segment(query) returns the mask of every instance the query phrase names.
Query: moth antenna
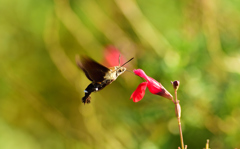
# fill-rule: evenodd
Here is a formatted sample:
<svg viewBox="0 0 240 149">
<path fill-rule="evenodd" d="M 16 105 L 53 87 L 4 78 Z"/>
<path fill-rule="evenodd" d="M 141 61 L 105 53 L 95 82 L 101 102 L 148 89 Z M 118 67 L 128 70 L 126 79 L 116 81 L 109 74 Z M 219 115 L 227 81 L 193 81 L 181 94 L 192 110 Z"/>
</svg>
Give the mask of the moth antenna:
<svg viewBox="0 0 240 149">
<path fill-rule="evenodd" d="M 129 62 L 133 59 L 135 58 L 133 56 L 131 59 L 126 62 L 117 69 L 115 71 L 119 70 L 120 68 Z"/>
<path fill-rule="evenodd" d="M 131 59 L 126 62 L 122 65 L 121 66 L 121 67 L 128 63 L 129 62 L 135 58 L 133 56 Z"/>
<path fill-rule="evenodd" d="M 119 67 L 121 63 L 120 59 L 121 57 L 121 54 L 119 54 Z"/>
</svg>

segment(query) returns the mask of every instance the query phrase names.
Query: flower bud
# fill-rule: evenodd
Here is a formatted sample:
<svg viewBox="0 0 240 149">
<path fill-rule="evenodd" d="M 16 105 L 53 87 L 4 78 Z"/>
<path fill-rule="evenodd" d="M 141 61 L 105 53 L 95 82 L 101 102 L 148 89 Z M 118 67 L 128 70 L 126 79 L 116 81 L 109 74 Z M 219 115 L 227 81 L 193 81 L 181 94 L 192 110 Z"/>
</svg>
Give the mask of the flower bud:
<svg viewBox="0 0 240 149">
<path fill-rule="evenodd" d="M 181 82 L 177 80 L 173 82 L 171 82 L 173 86 L 174 89 L 177 90 L 178 90 L 180 83 Z"/>
</svg>

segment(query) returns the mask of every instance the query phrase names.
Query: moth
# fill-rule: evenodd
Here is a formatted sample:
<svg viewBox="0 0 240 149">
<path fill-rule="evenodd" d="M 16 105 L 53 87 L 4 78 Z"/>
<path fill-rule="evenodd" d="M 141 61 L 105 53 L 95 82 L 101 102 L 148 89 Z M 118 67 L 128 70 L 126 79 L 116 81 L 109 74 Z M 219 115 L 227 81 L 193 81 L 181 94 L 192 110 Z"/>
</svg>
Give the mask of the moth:
<svg viewBox="0 0 240 149">
<path fill-rule="evenodd" d="M 100 64 L 89 57 L 87 56 L 83 56 L 79 57 L 77 54 L 76 58 L 76 62 L 78 67 L 84 72 L 86 76 L 91 82 L 84 91 L 85 92 L 85 96 L 82 98 L 82 102 L 85 104 L 86 103 L 90 103 L 90 99 L 91 99 L 90 95 L 92 92 L 96 92 L 101 90 L 111 83 L 117 79 L 119 75 L 123 74 L 126 70 L 125 66 L 124 68 L 123 66 L 132 60 L 134 58 L 132 58 L 120 66 L 120 55 L 119 58 L 119 66 L 116 66 L 108 68 Z"/>
</svg>

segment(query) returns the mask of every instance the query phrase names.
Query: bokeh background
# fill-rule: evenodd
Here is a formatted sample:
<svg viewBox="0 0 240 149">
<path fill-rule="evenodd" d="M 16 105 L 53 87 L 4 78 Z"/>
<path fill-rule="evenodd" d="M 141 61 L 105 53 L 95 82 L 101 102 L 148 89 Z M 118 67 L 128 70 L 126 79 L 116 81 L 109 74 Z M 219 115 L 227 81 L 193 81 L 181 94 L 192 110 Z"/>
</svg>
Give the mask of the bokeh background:
<svg viewBox="0 0 240 149">
<path fill-rule="evenodd" d="M 177 148 L 180 144 L 177 121 L 174 110 L 174 104 L 167 99 L 152 94 L 147 90 L 144 99 L 137 103 L 129 99 L 132 93 L 143 80 L 129 72 L 124 73 L 113 83 L 101 91 L 92 95 L 92 103 L 88 105 L 82 105 L 81 98 L 85 95 L 83 91 L 90 82 L 78 68 L 75 63 L 75 54 L 87 54 L 100 63 L 104 63 L 106 46 L 115 45 L 126 59 L 136 57 L 127 67 L 130 70 L 141 68 L 150 76 L 162 83 L 167 90 L 173 94 L 173 90 L 170 81 L 180 80 L 181 84 L 178 95 L 182 108 L 182 120 L 184 141 L 189 149 L 203 149 L 207 139 L 210 139 L 210 147 L 213 149 L 240 148 L 240 51 L 240 0 L 180 0 L 176 1 L 162 0 L 68 0 L 0 0 L 0 145 L 0 149 L 140 149 Z"/>
</svg>

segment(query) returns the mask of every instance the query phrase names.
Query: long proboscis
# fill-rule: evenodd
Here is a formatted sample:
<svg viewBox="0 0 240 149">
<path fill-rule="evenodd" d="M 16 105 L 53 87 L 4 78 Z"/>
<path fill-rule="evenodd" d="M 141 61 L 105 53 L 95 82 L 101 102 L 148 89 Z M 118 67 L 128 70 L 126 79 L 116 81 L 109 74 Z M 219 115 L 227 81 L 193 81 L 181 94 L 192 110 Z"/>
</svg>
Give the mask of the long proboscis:
<svg viewBox="0 0 240 149">
<path fill-rule="evenodd" d="M 134 74 L 134 72 L 126 69 L 126 72 L 130 72 L 130 73 Z"/>
</svg>

